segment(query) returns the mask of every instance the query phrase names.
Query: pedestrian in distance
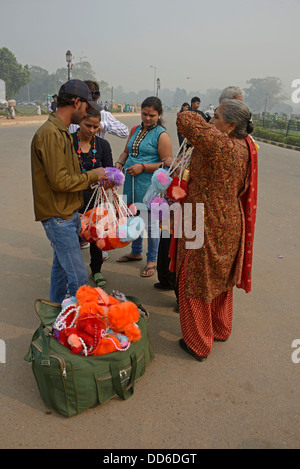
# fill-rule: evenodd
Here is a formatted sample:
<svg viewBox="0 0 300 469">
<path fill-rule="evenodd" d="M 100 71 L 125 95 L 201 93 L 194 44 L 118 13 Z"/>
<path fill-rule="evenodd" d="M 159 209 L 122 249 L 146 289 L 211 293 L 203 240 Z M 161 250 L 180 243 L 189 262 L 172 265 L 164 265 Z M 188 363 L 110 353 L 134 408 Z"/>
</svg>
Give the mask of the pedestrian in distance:
<svg viewBox="0 0 300 469">
<path fill-rule="evenodd" d="M 208 119 L 206 115 L 199 109 L 201 101 L 202 100 L 198 97 L 196 96 L 191 99 L 191 105 L 189 109 L 189 111 L 191 111 L 200 115 L 207 121 Z"/>
</svg>

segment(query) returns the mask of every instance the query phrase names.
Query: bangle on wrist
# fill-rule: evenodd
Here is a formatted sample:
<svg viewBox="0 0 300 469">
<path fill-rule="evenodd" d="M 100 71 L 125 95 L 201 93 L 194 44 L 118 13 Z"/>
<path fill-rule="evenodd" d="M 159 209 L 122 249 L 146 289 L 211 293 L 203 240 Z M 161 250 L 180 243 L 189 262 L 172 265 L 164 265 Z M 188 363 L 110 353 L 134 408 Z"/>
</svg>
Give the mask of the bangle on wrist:
<svg viewBox="0 0 300 469">
<path fill-rule="evenodd" d="M 120 164 L 123 168 L 124 166 L 124 164 L 119 161 L 117 161 L 116 164 Z"/>
<path fill-rule="evenodd" d="M 143 171 L 145 171 L 145 166 L 142 162 L 141 164 L 143 168 Z"/>
</svg>

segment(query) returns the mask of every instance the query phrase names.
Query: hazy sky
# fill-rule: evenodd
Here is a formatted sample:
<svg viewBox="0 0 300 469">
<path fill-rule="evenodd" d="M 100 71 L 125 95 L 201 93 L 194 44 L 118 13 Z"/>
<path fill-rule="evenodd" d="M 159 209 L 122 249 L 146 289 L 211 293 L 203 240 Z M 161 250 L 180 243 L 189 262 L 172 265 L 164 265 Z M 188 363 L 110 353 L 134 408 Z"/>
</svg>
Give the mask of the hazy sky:
<svg viewBox="0 0 300 469">
<path fill-rule="evenodd" d="M 299 44 L 300 0 L 150 0 L 67 0 L 0 0 L 1 27 L 0 32 L 1 40 L 0 47 L 5 46 L 13 52 L 20 63 L 40 66 L 52 73 L 58 68 L 66 66 L 65 53 L 70 49 L 76 61 L 85 60 L 90 62 L 99 80 L 107 81 L 110 86 L 122 85 L 125 91 L 135 91 L 154 88 L 154 69 L 149 66 L 156 66 L 156 77 L 160 78 L 162 87 L 174 90 L 178 87 L 191 91 L 198 90 L 203 93 L 209 88 L 222 88 L 230 84 L 246 85 L 246 79 L 273 76 L 280 78 L 289 92 L 293 80 L 300 77 L 300 51 Z"/>
</svg>

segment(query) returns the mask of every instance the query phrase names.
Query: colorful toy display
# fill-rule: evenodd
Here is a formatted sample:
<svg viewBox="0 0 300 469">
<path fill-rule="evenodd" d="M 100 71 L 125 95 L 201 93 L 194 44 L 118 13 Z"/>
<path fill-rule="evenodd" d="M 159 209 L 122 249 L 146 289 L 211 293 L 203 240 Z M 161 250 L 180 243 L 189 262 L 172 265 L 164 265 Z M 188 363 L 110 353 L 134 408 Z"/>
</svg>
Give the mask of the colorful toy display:
<svg viewBox="0 0 300 469">
<path fill-rule="evenodd" d="M 153 173 L 151 184 L 144 197 L 144 203 L 151 211 L 152 216 L 161 220 L 166 216 L 169 216 L 169 211 L 168 207 L 174 202 L 183 202 L 188 195 L 189 161 L 194 147 L 187 148 L 186 141 L 184 141 L 173 161 L 171 165 L 168 169 L 160 168 Z"/>
<path fill-rule="evenodd" d="M 93 208 L 86 207 L 86 211 L 81 217 L 81 228 L 80 237 L 86 241 L 92 243 L 93 241 L 100 250 L 108 251 L 114 249 L 123 247 L 139 237 L 145 228 L 145 224 L 142 218 L 136 215 L 136 211 L 134 206 L 128 207 L 123 201 L 121 197 L 114 188 L 106 190 L 98 183 L 95 188 L 91 198 L 94 202 Z"/>
<path fill-rule="evenodd" d="M 63 345 L 69 348 L 72 353 L 87 356 L 95 356 L 113 352 L 117 350 L 122 351 L 127 350 L 132 342 L 138 341 L 141 337 L 141 333 L 137 323 L 140 317 L 140 313 L 138 307 L 131 301 L 117 299 L 115 296 L 109 295 L 100 288 L 94 288 L 90 286 L 83 286 L 78 289 L 75 297 L 71 297 L 62 303 L 62 309 L 53 326 L 53 336 Z"/>
</svg>

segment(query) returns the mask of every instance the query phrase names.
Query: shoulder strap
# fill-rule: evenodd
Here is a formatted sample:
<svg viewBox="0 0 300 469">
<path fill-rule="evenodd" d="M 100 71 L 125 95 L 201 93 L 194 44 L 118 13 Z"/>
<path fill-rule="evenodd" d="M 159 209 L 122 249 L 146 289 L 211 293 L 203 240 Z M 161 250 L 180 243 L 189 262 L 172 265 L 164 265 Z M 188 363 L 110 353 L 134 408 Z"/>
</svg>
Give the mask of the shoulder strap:
<svg viewBox="0 0 300 469">
<path fill-rule="evenodd" d="M 139 124 L 135 126 L 131 129 L 130 137 L 132 137 L 133 134 L 137 128 L 138 126 L 139 128 Z"/>
<path fill-rule="evenodd" d="M 251 291 L 252 262 L 253 254 L 253 246 L 255 227 L 257 204 L 258 167 L 258 160 L 257 151 L 252 139 L 248 136 L 246 139 L 250 154 L 250 180 L 248 189 L 241 198 L 245 219 L 245 227 L 244 256 L 240 282 L 236 286 L 243 289 L 247 292 Z"/>
</svg>

